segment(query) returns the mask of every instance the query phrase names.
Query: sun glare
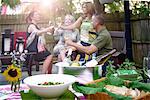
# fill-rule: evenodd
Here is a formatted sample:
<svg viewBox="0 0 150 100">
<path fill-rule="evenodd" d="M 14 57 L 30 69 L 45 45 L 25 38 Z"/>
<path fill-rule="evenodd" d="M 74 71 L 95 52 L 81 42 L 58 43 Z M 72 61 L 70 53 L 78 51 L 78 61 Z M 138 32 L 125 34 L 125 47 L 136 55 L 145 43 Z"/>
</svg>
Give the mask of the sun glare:
<svg viewBox="0 0 150 100">
<path fill-rule="evenodd" d="M 51 7 L 53 3 L 53 0 L 41 0 L 41 5 L 45 7 Z"/>
</svg>

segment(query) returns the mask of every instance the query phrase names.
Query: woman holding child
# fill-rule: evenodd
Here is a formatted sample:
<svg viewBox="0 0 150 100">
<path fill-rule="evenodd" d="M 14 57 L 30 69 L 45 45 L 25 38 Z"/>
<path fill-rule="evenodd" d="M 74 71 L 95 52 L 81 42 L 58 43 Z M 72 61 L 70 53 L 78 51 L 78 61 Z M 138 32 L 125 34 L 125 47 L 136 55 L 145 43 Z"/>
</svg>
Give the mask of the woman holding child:
<svg viewBox="0 0 150 100">
<path fill-rule="evenodd" d="M 38 11 L 34 11 L 30 12 L 26 19 L 27 23 L 29 23 L 29 24 L 27 28 L 27 37 L 28 35 L 27 44 L 27 48 L 28 52 L 37 52 L 37 53 L 34 58 L 36 61 L 40 61 L 44 60 L 43 66 L 42 73 L 51 73 L 52 67 L 52 56 L 50 52 L 44 47 L 41 46 L 41 48 L 39 48 L 40 44 L 39 46 L 39 36 L 40 36 L 45 33 L 48 32 L 54 33 L 53 32 L 54 30 L 52 26 L 45 28 L 43 28 L 43 29 L 38 26 L 38 22 L 40 21 L 40 15 Z M 44 49 L 40 51 L 39 49 Z"/>
<path fill-rule="evenodd" d="M 71 48 L 65 44 L 65 40 L 68 38 L 72 40 L 74 42 L 78 42 L 79 40 L 79 33 L 78 29 L 63 29 L 65 30 L 61 29 L 58 29 L 56 32 L 57 35 L 59 31 L 59 33 L 60 35 L 61 33 L 60 38 L 58 42 L 54 48 L 54 50 L 53 50 L 55 55 L 58 55 L 59 61 L 64 61 L 66 52 L 67 52 L 67 49 Z M 63 25 L 67 26 L 73 24 L 75 22 L 75 18 L 70 14 L 67 14 L 64 19 Z"/>
<path fill-rule="evenodd" d="M 97 34 L 93 34 L 91 35 L 88 33 L 93 31 L 92 18 L 92 17 L 95 12 L 94 5 L 90 2 L 84 2 L 82 5 L 83 15 L 78 18 L 76 22 L 71 25 L 67 26 L 61 26 L 61 28 L 66 29 L 72 29 L 79 28 L 80 30 L 80 44 L 84 45 L 82 46 L 87 46 L 91 45 L 91 43 L 95 38 L 97 36 L 92 36 Z M 87 58 L 85 57 L 86 55 L 82 53 L 80 53 L 80 57 L 81 56 L 80 58 L 84 58 L 87 60 L 89 59 L 89 57 Z"/>
</svg>

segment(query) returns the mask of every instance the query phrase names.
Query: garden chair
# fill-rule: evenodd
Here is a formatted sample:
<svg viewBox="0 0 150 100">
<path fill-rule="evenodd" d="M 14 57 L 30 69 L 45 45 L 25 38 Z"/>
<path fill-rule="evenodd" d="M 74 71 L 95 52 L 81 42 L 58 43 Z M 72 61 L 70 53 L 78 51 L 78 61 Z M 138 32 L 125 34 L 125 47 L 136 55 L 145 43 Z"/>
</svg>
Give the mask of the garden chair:
<svg viewBox="0 0 150 100">
<path fill-rule="evenodd" d="M 120 64 L 123 62 L 124 62 L 124 61 L 126 57 L 126 45 L 125 32 L 123 31 L 109 31 L 112 38 L 113 46 L 114 49 L 115 47 L 116 51 L 112 56 L 112 57 L 114 61 L 114 63 L 115 65 Z"/>
<path fill-rule="evenodd" d="M 28 71 L 29 76 L 33 75 L 32 74 L 32 66 L 35 65 L 36 65 L 36 71 L 39 71 L 39 62 L 35 61 L 33 56 L 37 53 L 34 52 L 30 53 L 29 51 L 28 53 L 30 61 L 24 65 L 29 69 L 27 69 Z M 17 50 L 17 40 L 20 38 L 24 40 L 24 48 L 23 48 L 25 51 L 27 38 L 26 32 L 15 32 L 14 35 L 14 50 L 18 51 Z"/>
<path fill-rule="evenodd" d="M 26 32 L 15 32 L 14 35 L 14 50 L 16 50 L 17 46 L 16 48 L 17 40 L 18 38 L 22 38 L 24 41 L 24 49 L 26 45 L 27 35 L 26 37 Z"/>
</svg>

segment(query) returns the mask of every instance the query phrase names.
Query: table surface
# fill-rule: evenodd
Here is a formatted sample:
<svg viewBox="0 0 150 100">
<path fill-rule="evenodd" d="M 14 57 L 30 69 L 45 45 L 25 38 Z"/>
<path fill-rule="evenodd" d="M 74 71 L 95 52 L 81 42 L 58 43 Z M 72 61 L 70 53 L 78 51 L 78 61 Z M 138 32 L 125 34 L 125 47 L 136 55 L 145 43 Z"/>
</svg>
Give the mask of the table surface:
<svg viewBox="0 0 150 100">
<path fill-rule="evenodd" d="M 12 92 L 11 89 L 11 85 L 0 85 L 0 100 L 6 100 L 4 99 L 11 100 L 22 100 L 21 97 L 20 93 L 18 92 Z M 23 84 L 20 85 L 20 90 L 24 90 L 28 91 L 29 89 L 29 87 L 27 85 Z"/>
<path fill-rule="evenodd" d="M 21 95 L 19 92 L 12 92 L 11 89 L 11 85 L 0 85 L 0 100 L 22 100 Z M 81 93 L 77 92 L 73 90 L 71 86 L 70 85 L 69 90 L 73 93 L 75 93 L 73 94 L 77 96 L 75 97 L 82 98 L 85 96 Z M 23 90 L 28 92 L 30 89 L 26 84 L 21 84 L 20 87 L 20 91 L 22 91 Z"/>
</svg>

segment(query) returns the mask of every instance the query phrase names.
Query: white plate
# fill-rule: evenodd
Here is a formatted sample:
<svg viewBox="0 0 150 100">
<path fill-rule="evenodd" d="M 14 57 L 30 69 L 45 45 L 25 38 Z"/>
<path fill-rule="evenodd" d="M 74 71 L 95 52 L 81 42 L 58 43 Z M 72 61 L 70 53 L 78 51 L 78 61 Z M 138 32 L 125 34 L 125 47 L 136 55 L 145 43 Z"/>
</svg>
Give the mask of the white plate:
<svg viewBox="0 0 150 100">
<path fill-rule="evenodd" d="M 86 66 L 70 66 L 69 63 L 65 62 L 59 62 L 54 65 L 60 67 L 75 68 L 77 69 L 82 68 L 90 68 Z M 90 67 L 94 67 L 96 66 L 92 66 Z M 99 64 L 99 66 L 100 66 L 100 65 Z"/>
</svg>

